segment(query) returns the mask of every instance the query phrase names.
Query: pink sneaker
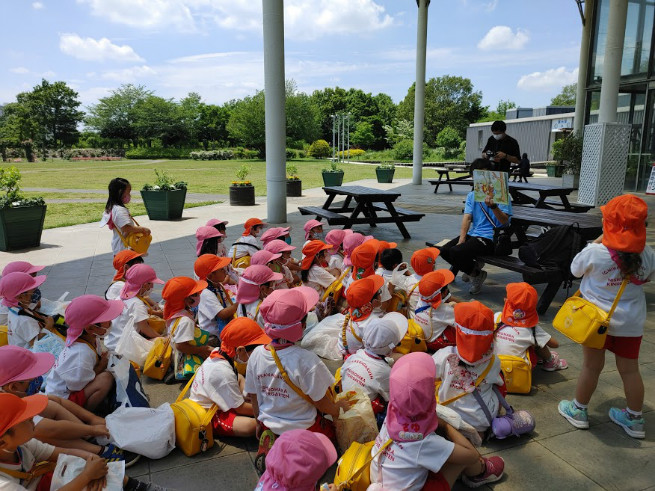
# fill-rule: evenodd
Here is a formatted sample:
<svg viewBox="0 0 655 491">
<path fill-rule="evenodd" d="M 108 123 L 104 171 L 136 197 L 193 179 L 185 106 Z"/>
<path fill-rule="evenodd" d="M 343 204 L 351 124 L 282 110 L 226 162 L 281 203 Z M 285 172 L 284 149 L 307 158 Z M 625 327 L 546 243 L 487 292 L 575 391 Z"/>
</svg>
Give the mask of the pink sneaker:
<svg viewBox="0 0 655 491">
<path fill-rule="evenodd" d="M 563 370 L 568 368 L 568 364 L 565 359 L 561 359 L 558 353 L 554 351 L 551 351 L 551 356 L 550 360 L 544 361 L 542 367 L 543 370 L 551 372 L 554 371 Z"/>
<path fill-rule="evenodd" d="M 498 456 L 493 456 L 488 458 L 483 458 L 486 466 L 485 472 L 477 476 L 469 476 L 463 475 L 462 480 L 467 487 L 476 488 L 483 485 L 495 482 L 502 478 L 505 464 L 503 459 Z"/>
</svg>

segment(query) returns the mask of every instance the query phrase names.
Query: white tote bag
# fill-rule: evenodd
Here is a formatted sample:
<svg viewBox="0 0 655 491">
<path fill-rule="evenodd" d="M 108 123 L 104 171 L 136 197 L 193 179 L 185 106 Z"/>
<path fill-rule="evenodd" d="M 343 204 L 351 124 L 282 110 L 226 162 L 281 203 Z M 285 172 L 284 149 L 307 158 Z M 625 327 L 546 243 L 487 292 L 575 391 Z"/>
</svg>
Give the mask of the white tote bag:
<svg viewBox="0 0 655 491">
<path fill-rule="evenodd" d="M 154 342 L 145 338 L 135 330 L 133 317 L 130 315 L 116 346 L 116 354 L 117 354 L 143 367 L 147 357 L 154 344 Z"/>
</svg>

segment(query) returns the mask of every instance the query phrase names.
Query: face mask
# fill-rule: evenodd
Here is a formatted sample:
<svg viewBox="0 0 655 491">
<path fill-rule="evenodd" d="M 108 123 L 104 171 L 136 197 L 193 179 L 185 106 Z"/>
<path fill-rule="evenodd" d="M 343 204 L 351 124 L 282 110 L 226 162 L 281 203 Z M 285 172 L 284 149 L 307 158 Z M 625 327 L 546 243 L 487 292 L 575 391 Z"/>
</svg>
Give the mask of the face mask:
<svg viewBox="0 0 655 491">
<path fill-rule="evenodd" d="M 149 295 L 152 292 L 153 288 L 151 287 L 142 292 L 140 296 L 145 297 Z"/>
<path fill-rule="evenodd" d="M 325 242 L 325 234 L 324 232 L 320 232 L 318 233 L 314 233 L 314 240 L 320 240 L 324 242 Z"/>
<path fill-rule="evenodd" d="M 290 236 L 286 236 L 284 239 L 285 243 L 287 243 L 289 246 L 291 243 L 291 238 Z"/>
<path fill-rule="evenodd" d="M 196 308 L 199 304 L 200 300 L 200 296 L 198 295 L 199 296 L 191 297 L 191 301 L 189 305 L 189 308 Z"/>
<path fill-rule="evenodd" d="M 493 134 L 493 136 L 496 140 L 500 140 L 503 136 L 503 134 Z"/>
<path fill-rule="evenodd" d="M 128 194 L 127 196 L 123 196 L 122 200 L 123 204 L 128 204 L 131 200 L 131 195 Z"/>
<path fill-rule="evenodd" d="M 43 378 L 44 377 L 40 376 L 33 379 L 32 380 L 29 385 L 26 391 L 27 396 L 33 395 L 39 393 L 40 390 L 43 383 Z"/>
<path fill-rule="evenodd" d="M 40 289 L 37 288 L 33 293 L 31 299 L 31 303 L 34 304 L 38 303 L 41 299 L 41 293 Z"/>
</svg>

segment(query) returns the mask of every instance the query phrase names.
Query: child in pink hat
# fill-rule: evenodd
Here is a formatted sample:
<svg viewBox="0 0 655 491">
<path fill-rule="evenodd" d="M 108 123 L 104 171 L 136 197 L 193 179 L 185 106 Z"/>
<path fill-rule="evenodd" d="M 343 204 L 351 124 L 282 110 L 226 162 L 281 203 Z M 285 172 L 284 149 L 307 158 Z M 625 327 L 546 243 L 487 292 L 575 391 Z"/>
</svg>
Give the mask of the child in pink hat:
<svg viewBox="0 0 655 491">
<path fill-rule="evenodd" d="M 239 305 L 236 312 L 238 317 L 248 317 L 256 321 L 263 327 L 264 322 L 260 312 L 260 306 L 263 300 L 273 291 L 275 283 L 281 281 L 283 278 L 282 274 L 273 272 L 270 268 L 264 265 L 252 265 L 245 269 L 237 287 L 236 301 Z"/>
<path fill-rule="evenodd" d="M 306 242 L 313 240 L 318 240 L 325 241 L 325 235 L 323 230 L 323 226 L 321 222 L 315 219 L 310 219 L 305 223 L 303 227 L 305 234 L 305 238 Z"/>
<path fill-rule="evenodd" d="M 196 256 L 198 257 L 203 254 L 213 254 L 218 255 L 218 245 L 223 239 L 224 235 L 214 227 L 210 226 L 201 226 L 196 231 L 196 237 L 197 241 L 196 248 Z"/>
<path fill-rule="evenodd" d="M 308 312 L 318 303 L 318 293 L 310 287 L 298 287 L 287 290 L 275 290 L 262 303 L 260 312 L 264 320 L 264 330 L 272 340 L 270 344 L 256 348 L 250 357 L 246 374 L 245 391 L 249 394 L 258 423 L 258 433 L 260 444 L 256 465 L 262 466 L 262 456 L 268 452 L 275 436 L 296 429 L 306 429 L 324 434 L 330 438 L 334 438 L 334 424 L 323 417 L 323 413 L 331 415 L 334 421 L 338 418 L 340 408 L 346 410 L 351 406 L 348 401 L 334 402 L 330 390 L 335 378 L 317 355 L 294 344 L 302 339 Z M 297 387 L 298 392 L 282 378 L 274 354 L 292 382 Z"/>
<path fill-rule="evenodd" d="M 204 225 L 208 226 L 213 227 L 217 230 L 222 234 L 221 240 L 218 241 L 216 256 L 227 257 L 228 252 L 224 242 L 225 238 L 227 237 L 226 226 L 229 222 L 224 220 L 221 220 L 216 218 L 212 218 Z"/>
<path fill-rule="evenodd" d="M 501 457 L 483 458 L 471 443 L 449 424 L 438 421 L 434 391 L 436 377 L 434 361 L 425 353 L 416 352 L 404 356 L 397 361 L 391 370 L 389 404 L 385 421 L 371 451 L 373 458 L 370 469 L 371 482 L 383 485 L 385 489 L 400 489 L 414 491 L 426 489 L 449 490 L 461 474 L 466 483 L 474 487 L 496 481 L 502 477 L 504 463 Z"/>
<path fill-rule="evenodd" d="M 324 435 L 305 430 L 290 430 L 278 438 L 266 458 L 266 471 L 260 479 L 255 491 L 315 491 L 319 480 L 337 459 L 337 452 L 331 441 Z"/>
<path fill-rule="evenodd" d="M 281 240 L 286 242 L 290 244 L 291 240 L 290 235 L 290 227 L 271 227 L 262 234 L 261 240 L 265 247 L 270 241 L 275 240 Z"/>
<path fill-rule="evenodd" d="M 45 268 L 45 266 L 33 265 L 26 261 L 14 261 L 7 264 L 2 271 L 2 277 L 13 272 L 21 272 L 29 274 L 34 277 Z M 41 291 L 37 286 L 32 296 L 30 308 L 37 310 L 41 309 Z M 7 325 L 7 319 L 6 319 L 7 309 L 4 305 L 0 305 L 0 325 Z"/>
<path fill-rule="evenodd" d="M 124 304 L 124 309 L 120 316 L 112 321 L 112 326 L 105 339 L 105 347 L 110 351 L 114 352 L 126 325 L 132 317 L 134 324 L 134 329 L 147 339 L 155 338 L 163 335 L 151 327 L 148 321 L 150 317 L 149 306 L 146 300 L 152 290 L 154 284 L 165 284 L 162 280 L 158 278 L 153 268 L 145 264 L 137 264 L 129 269 L 124 275 L 125 283 L 119 295 Z"/>
<path fill-rule="evenodd" d="M 283 266 L 280 272 L 284 274 L 286 279 L 292 278 L 293 280 L 292 284 L 298 284 L 301 282 L 300 273 L 302 269 L 300 263 L 291 257 L 291 252 L 297 248 L 291 245 L 287 242 L 276 238 L 265 245 L 264 249 L 273 253 L 280 253 L 281 257 L 277 262 Z"/>
<path fill-rule="evenodd" d="M 107 300 L 95 295 L 84 295 L 74 299 L 66 308 L 65 316 L 68 326 L 66 344 L 47 380 L 46 393 L 70 400 L 91 411 L 95 410 L 106 398 L 115 385 L 113 375 L 107 370 L 108 358 L 108 351 L 101 351 L 97 338 L 104 338 L 111 326 L 111 322 L 123 312 L 124 304 L 119 300 Z"/>
<path fill-rule="evenodd" d="M 345 256 L 343 245 L 344 239 L 349 235 L 354 233 L 349 229 L 335 229 L 330 231 L 326 235 L 325 242 L 330 245 L 332 245 L 332 249 L 329 250 L 329 258 L 328 267 L 339 270 L 340 272 L 343 271 L 344 267 L 343 261 Z"/>
<path fill-rule="evenodd" d="M 282 252 L 274 253 L 268 250 L 264 249 L 265 250 L 259 251 L 252 256 L 251 265 L 264 265 L 270 268 L 273 272 L 282 274 L 283 278 L 280 280 L 275 282 L 273 289 L 286 289 L 290 287 L 294 284 L 294 279 L 289 269 L 284 266 L 286 261 L 282 261 Z"/>
<path fill-rule="evenodd" d="M 34 342 L 42 331 L 42 327 L 50 332 L 55 325 L 52 317 L 37 315 L 30 307 L 35 290 L 46 280 L 46 275 L 34 277 L 30 273 L 20 272 L 13 272 L 5 275 L 0 280 L 0 297 L 2 297 L 2 305 L 8 308 L 8 343 L 14 345 L 29 348 L 33 347 Z M 33 317 L 44 318 L 43 322 Z"/>
</svg>

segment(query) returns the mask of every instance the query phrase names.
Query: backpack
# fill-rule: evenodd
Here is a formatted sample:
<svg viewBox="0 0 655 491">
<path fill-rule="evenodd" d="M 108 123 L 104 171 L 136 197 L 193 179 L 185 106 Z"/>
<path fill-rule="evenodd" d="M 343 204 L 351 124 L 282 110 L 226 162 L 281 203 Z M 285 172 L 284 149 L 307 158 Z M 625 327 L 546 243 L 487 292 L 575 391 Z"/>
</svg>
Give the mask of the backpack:
<svg viewBox="0 0 655 491">
<path fill-rule="evenodd" d="M 586 244 L 579 232 L 579 228 L 578 224 L 574 224 L 563 226 L 556 226 L 551 228 L 533 240 L 521 246 L 518 251 L 519 259 L 529 266 L 542 269 L 545 267 L 553 267 L 559 269 L 562 273 L 564 280 L 570 285 L 572 278 L 570 271 L 570 267 L 573 259 L 583 248 Z"/>
</svg>

